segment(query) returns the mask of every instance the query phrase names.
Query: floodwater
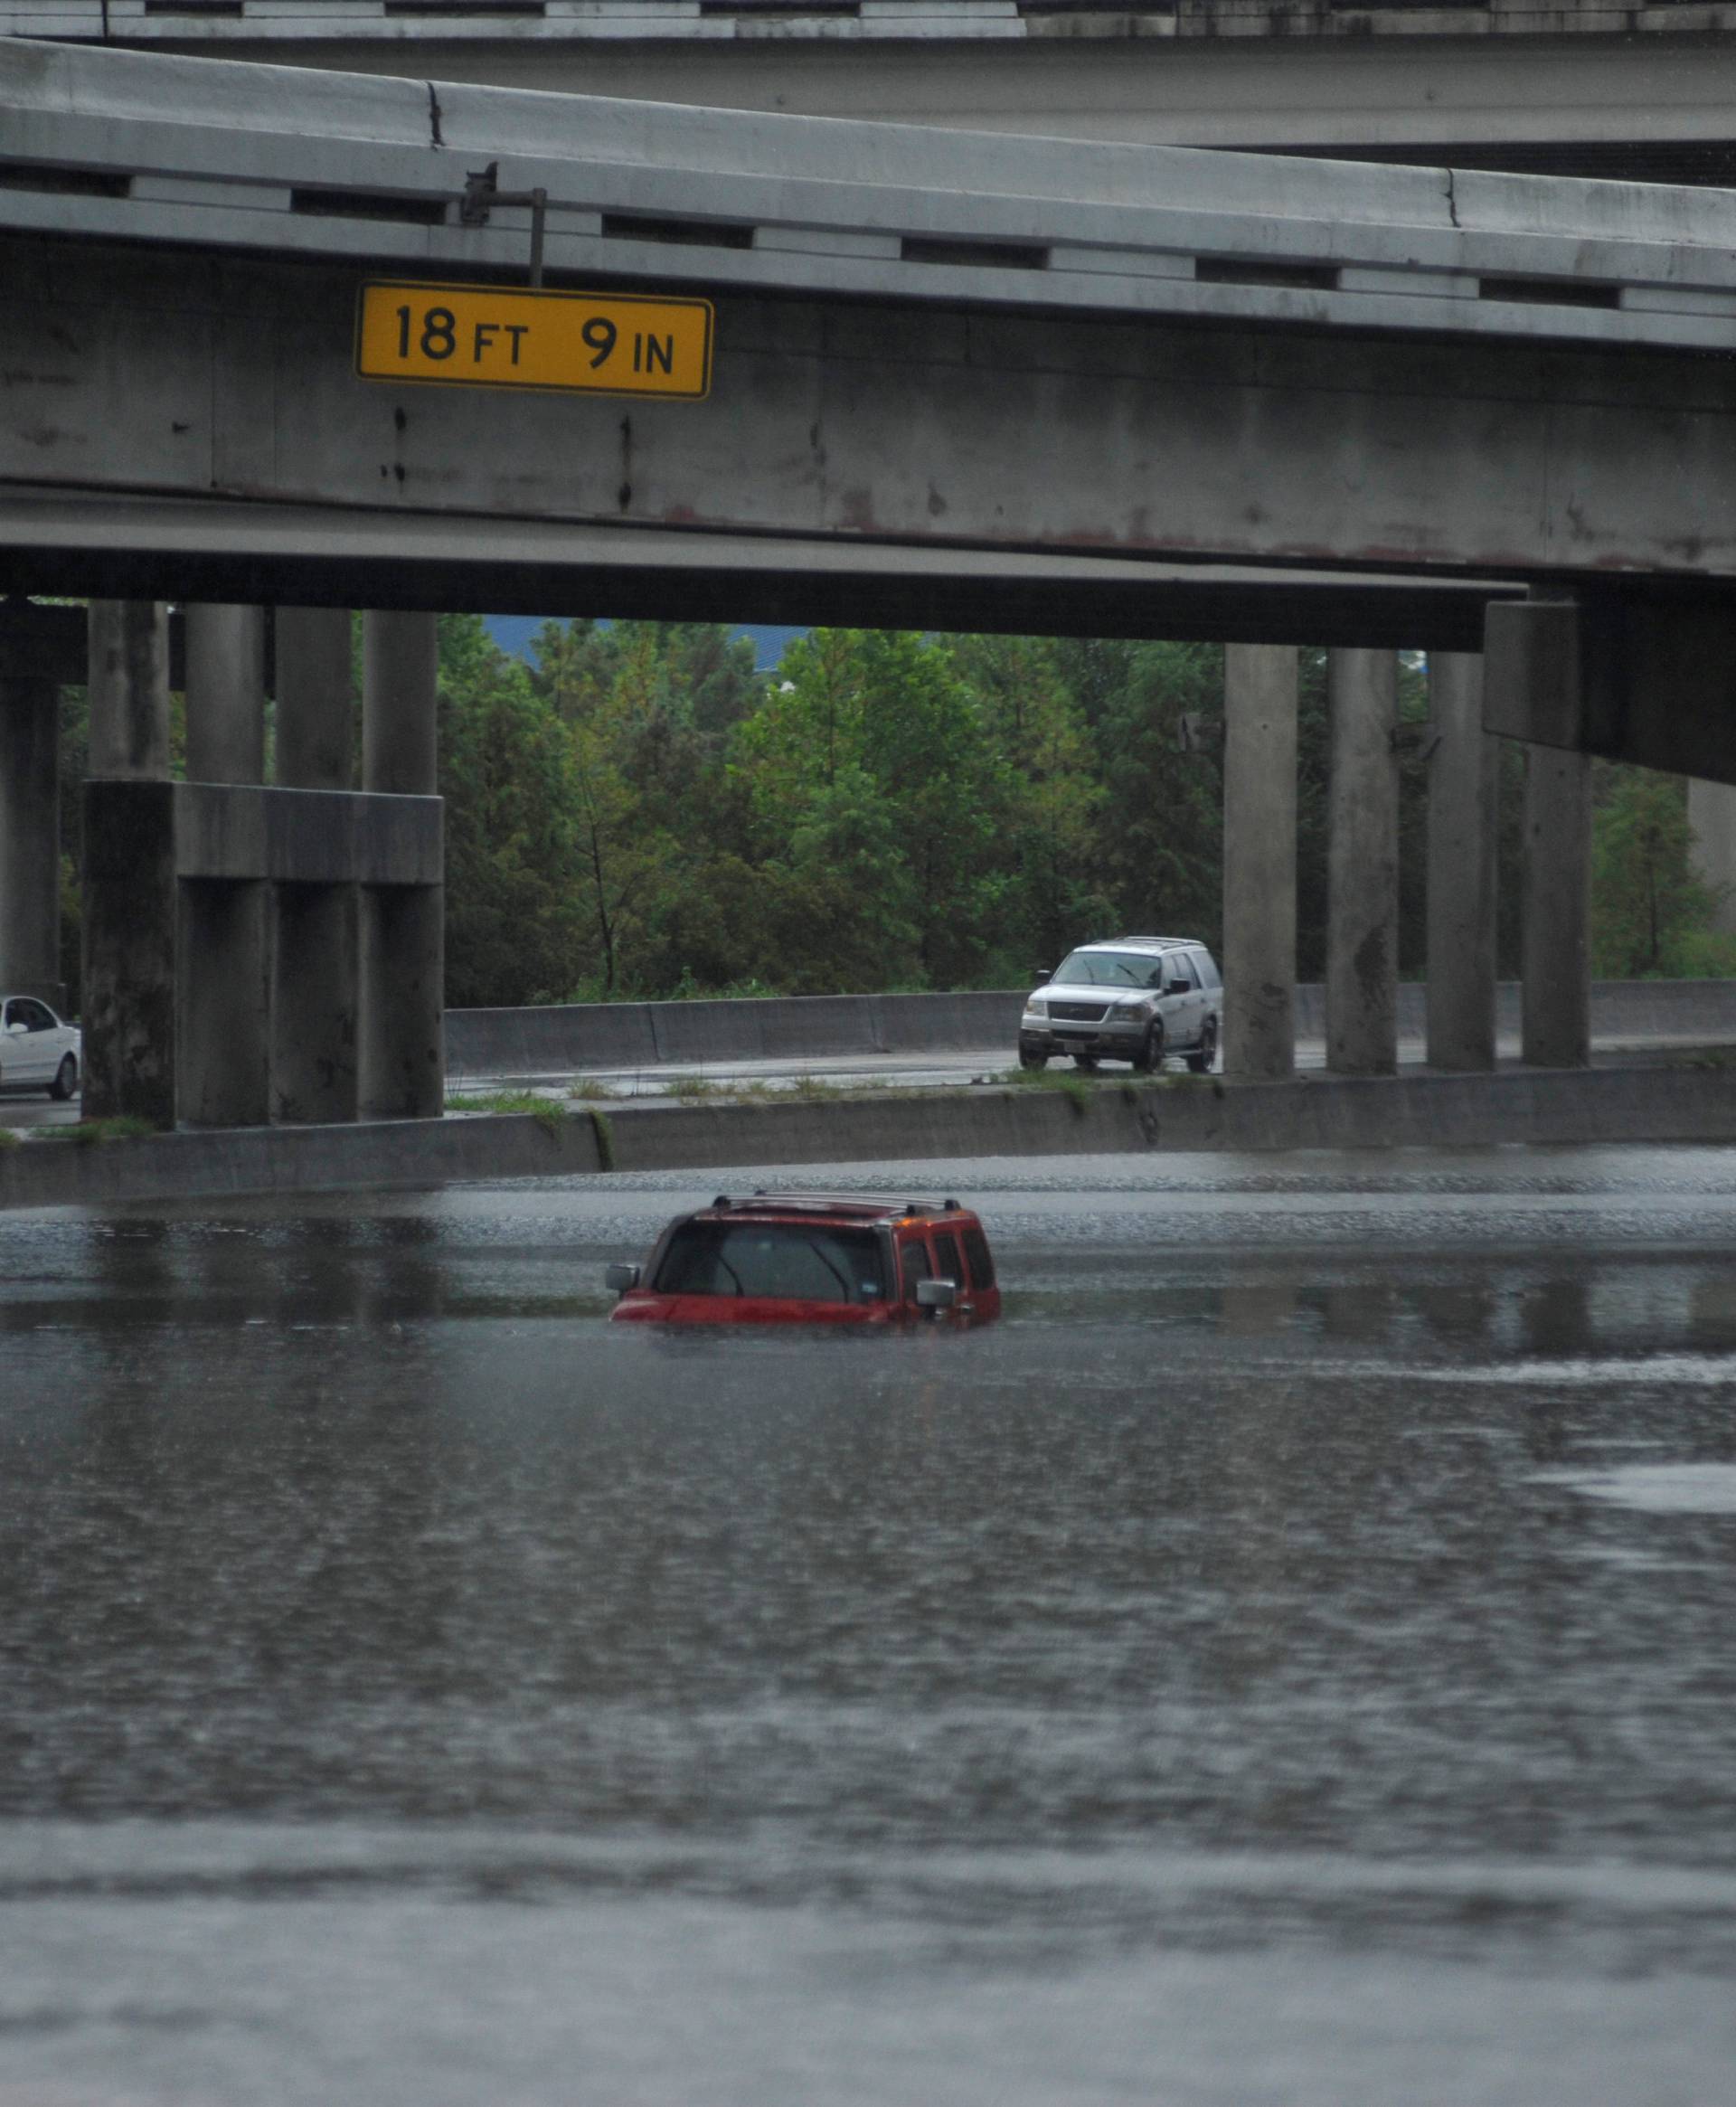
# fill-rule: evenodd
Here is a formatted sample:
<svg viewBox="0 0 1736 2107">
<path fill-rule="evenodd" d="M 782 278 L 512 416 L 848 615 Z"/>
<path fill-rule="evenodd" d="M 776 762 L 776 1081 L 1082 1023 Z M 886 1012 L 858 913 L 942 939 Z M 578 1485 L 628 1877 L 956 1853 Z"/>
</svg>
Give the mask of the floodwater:
<svg viewBox="0 0 1736 2107">
<path fill-rule="evenodd" d="M 1166 2107 L 1718 2107 L 1736 2096 L 1736 1151 L 1633 1148 L 1032 1161 L 802 1174 L 805 1184 L 958 1191 L 990 1224 L 1007 1300 L 999 1328 L 891 1337 L 659 1336 L 607 1325 L 601 1265 L 640 1252 L 668 1211 L 752 1176 L 649 1177 L 117 1214 L 0 1216 L 0 2107 L 1023 2107 L 1135 2101 Z"/>
</svg>

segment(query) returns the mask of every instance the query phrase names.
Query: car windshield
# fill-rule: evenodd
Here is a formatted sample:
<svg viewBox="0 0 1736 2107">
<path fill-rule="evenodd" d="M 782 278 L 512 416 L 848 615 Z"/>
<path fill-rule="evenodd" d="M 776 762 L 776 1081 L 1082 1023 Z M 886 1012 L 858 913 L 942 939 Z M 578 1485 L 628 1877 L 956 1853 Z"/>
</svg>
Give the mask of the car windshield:
<svg viewBox="0 0 1736 2107">
<path fill-rule="evenodd" d="M 858 1304 L 881 1300 L 886 1292 L 880 1238 L 873 1229 L 805 1223 L 689 1222 L 675 1232 L 654 1281 L 655 1291 L 668 1294 L 749 1297 Z"/>
<path fill-rule="evenodd" d="M 1056 983 L 1082 984 L 1118 987 L 1155 988 L 1162 986 L 1163 960 L 1149 954 L 1078 950 L 1067 957 L 1052 978 Z"/>
</svg>

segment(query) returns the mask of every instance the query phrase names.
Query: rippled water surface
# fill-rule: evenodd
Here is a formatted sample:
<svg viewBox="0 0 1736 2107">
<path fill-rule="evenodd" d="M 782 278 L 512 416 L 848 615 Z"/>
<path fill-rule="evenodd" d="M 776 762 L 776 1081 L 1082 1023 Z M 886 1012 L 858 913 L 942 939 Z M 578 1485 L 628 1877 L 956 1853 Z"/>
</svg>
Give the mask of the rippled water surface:
<svg viewBox="0 0 1736 2107">
<path fill-rule="evenodd" d="M 1092 2103 L 1717 2105 L 1736 2083 L 1736 1155 L 1632 1149 L 993 1163 L 803 1175 L 833 1186 L 958 1190 L 988 1221 L 1007 1299 L 999 1328 L 897 1337 L 665 1337 L 609 1325 L 599 1274 L 727 1174 L 0 1222 L 0 2107 L 326 2102 Z"/>
</svg>

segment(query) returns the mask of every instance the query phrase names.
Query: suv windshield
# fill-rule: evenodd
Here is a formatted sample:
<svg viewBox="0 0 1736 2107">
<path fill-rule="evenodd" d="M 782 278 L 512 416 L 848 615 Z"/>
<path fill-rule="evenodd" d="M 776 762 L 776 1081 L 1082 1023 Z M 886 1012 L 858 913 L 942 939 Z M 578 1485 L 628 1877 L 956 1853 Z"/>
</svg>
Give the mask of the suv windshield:
<svg viewBox="0 0 1736 2107">
<path fill-rule="evenodd" d="M 1162 986 L 1164 968 L 1162 959 L 1150 954 L 1078 950 L 1067 957 L 1054 975 L 1053 980 L 1060 983 L 1084 984 L 1119 987 L 1156 988 Z"/>
<path fill-rule="evenodd" d="M 885 1293 L 881 1242 L 873 1229 L 800 1223 L 689 1222 L 675 1232 L 653 1284 L 656 1293 L 765 1298 L 851 1303 L 877 1302 Z"/>
</svg>

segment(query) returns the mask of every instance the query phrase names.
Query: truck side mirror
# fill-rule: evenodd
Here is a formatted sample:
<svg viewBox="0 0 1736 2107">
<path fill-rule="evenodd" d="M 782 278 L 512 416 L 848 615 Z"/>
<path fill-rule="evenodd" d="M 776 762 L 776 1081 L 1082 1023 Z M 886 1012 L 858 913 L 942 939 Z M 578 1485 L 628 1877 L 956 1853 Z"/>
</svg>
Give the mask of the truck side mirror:
<svg viewBox="0 0 1736 2107">
<path fill-rule="evenodd" d="M 940 1278 L 929 1278 L 916 1283 L 915 1299 L 919 1308 L 933 1311 L 941 1311 L 952 1309 L 957 1299 L 958 1287 L 951 1280 Z"/>
<path fill-rule="evenodd" d="M 637 1264 L 612 1263 L 607 1267 L 605 1273 L 605 1286 L 618 1296 L 639 1285 L 641 1268 Z"/>
</svg>

